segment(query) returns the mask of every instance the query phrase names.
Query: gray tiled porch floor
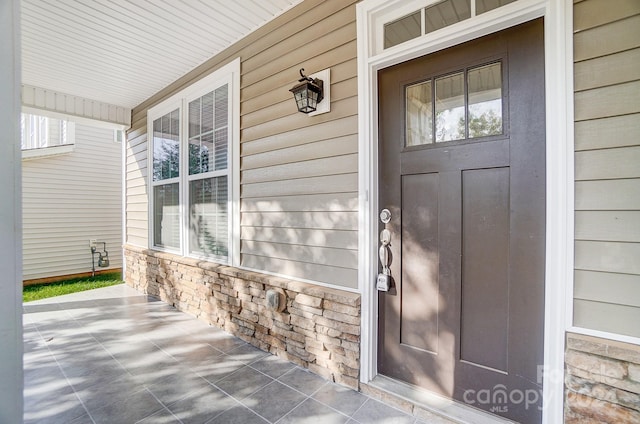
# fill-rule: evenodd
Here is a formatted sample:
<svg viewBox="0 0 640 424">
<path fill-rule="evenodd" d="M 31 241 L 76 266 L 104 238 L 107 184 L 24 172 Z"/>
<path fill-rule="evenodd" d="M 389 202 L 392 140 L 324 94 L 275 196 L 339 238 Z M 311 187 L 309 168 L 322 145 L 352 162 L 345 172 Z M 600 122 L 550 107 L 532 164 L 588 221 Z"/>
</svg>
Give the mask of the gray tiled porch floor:
<svg viewBox="0 0 640 424">
<path fill-rule="evenodd" d="M 25 423 L 101 424 L 158 423 L 279 423 L 346 423 L 351 424 L 390 423 L 425 424 L 413 417 L 362 394 L 327 381 L 303 369 L 257 349 L 241 340 L 185 314 L 154 298 L 143 295 L 124 285 L 119 285 L 24 304 L 24 323 Z"/>
</svg>

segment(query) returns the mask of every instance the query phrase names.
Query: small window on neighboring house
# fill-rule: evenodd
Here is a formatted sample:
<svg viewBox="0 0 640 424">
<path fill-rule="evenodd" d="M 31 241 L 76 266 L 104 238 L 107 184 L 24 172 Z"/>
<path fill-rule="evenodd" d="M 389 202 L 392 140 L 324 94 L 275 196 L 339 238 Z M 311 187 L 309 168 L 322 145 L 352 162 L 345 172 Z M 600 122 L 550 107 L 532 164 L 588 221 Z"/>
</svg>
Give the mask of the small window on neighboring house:
<svg viewBox="0 0 640 424">
<path fill-rule="evenodd" d="M 21 146 L 23 153 L 23 158 L 52 155 L 71 152 L 73 148 L 75 129 L 74 123 L 66 120 L 51 118 L 45 116 L 23 113 L 21 116 Z"/>
</svg>

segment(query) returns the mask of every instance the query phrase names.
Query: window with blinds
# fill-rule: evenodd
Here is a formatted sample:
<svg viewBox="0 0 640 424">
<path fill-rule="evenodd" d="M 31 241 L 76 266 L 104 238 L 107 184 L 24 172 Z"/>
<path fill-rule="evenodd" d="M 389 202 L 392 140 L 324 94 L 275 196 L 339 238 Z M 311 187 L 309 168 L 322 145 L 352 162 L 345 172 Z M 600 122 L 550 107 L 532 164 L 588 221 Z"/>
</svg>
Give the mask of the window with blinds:
<svg viewBox="0 0 640 424">
<path fill-rule="evenodd" d="M 154 246 L 165 248 L 180 249 L 180 204 L 179 200 L 180 150 L 179 136 L 180 118 L 180 110 L 176 109 L 154 120 L 151 145 L 153 160 L 152 170 L 153 202 L 153 232 Z"/>
<path fill-rule="evenodd" d="M 189 102 L 188 111 L 189 118 L 188 153 L 189 182 L 188 189 L 189 253 L 227 257 L 229 233 L 228 222 L 228 155 L 229 134 L 228 127 L 228 84 Z"/>
<path fill-rule="evenodd" d="M 149 151 L 152 158 L 151 179 L 151 244 L 154 248 L 196 257 L 209 258 L 222 262 L 229 262 L 231 229 L 230 207 L 231 177 L 230 171 L 231 131 L 230 83 L 223 81 L 204 85 L 202 90 L 189 89 L 187 94 L 159 105 L 148 112 L 151 132 Z"/>
</svg>

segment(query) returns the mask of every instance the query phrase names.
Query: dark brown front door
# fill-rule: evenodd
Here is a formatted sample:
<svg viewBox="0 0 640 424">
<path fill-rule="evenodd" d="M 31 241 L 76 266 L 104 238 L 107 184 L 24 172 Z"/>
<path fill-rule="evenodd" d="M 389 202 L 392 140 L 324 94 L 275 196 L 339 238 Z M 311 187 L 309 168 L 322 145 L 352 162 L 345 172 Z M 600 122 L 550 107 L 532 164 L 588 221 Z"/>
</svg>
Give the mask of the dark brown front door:
<svg viewBox="0 0 640 424">
<path fill-rule="evenodd" d="M 379 293 L 379 373 L 398 379 L 519 422 L 540 423 L 542 394 L 539 370 L 543 363 L 545 232 L 545 136 L 543 24 L 541 19 L 383 70 L 379 72 L 379 205 L 391 211 L 391 220 L 386 227 L 391 231 L 391 291 Z"/>
</svg>

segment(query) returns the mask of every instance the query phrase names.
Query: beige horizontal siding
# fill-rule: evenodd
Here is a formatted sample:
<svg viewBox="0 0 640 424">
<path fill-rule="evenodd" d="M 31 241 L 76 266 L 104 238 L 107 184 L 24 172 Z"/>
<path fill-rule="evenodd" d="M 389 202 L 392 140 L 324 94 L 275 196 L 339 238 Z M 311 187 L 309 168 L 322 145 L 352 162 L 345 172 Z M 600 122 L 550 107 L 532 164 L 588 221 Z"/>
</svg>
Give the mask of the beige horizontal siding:
<svg viewBox="0 0 640 424">
<path fill-rule="evenodd" d="M 357 232 L 345 230 L 322 230 L 293 228 L 253 227 L 244 227 L 242 231 L 242 239 L 260 242 L 270 242 L 296 246 L 300 245 L 304 246 L 325 247 L 331 248 L 356 250 L 358 242 Z"/>
<path fill-rule="evenodd" d="M 331 157 L 301 161 L 246 170 L 242 172 L 242 176 L 241 180 L 242 184 L 287 180 L 298 178 L 303 178 L 321 176 L 326 175 L 327 169 L 336 174 L 347 174 L 353 172 L 357 167 L 358 158 L 356 153 L 349 155 L 339 155 Z"/>
<path fill-rule="evenodd" d="M 640 275 L 605 273 L 593 271 L 587 271 L 577 270 L 575 274 L 576 285 L 575 290 L 575 295 L 576 299 L 595 301 L 628 306 L 640 307 Z M 603 279 L 607 284 L 602 284 Z"/>
<path fill-rule="evenodd" d="M 640 160 L 640 41 L 640 2 L 632 0 L 609 1 L 603 0 L 585 0 L 574 5 L 574 15 L 575 161 L 575 254 L 574 325 L 591 329 L 640 337 L 640 262 Z"/>
<path fill-rule="evenodd" d="M 585 30 L 574 35 L 574 59 L 576 62 L 597 57 L 604 56 L 619 52 L 636 48 L 640 46 L 640 15 L 635 15 L 630 17 Z M 615 7 L 614 3 L 611 7 Z"/>
<path fill-rule="evenodd" d="M 640 210 L 640 179 L 636 179 L 610 180 L 586 181 L 577 181 L 575 184 L 575 210 Z"/>
<path fill-rule="evenodd" d="M 148 195 L 147 191 L 148 177 L 148 159 L 146 125 L 146 114 L 143 119 L 134 122 L 127 134 L 127 143 L 125 164 L 126 184 L 125 190 L 126 206 L 126 242 L 137 246 L 148 247 Z"/>
<path fill-rule="evenodd" d="M 640 271 L 640 243 L 588 241 L 583 241 L 577 240 L 575 243 L 575 269 L 632 274 L 639 275 Z"/>
<path fill-rule="evenodd" d="M 309 246 L 278 243 L 272 240 L 266 242 L 250 240 L 242 240 L 242 252 L 265 257 L 284 260 L 299 261 L 307 263 L 324 265 L 342 268 L 354 268 L 352 264 L 357 263 L 357 251 L 353 250 L 347 250 L 343 248 L 333 248 L 322 246 Z M 329 283 L 331 281 L 323 281 Z"/>
<path fill-rule="evenodd" d="M 243 184 L 241 190 L 243 198 L 281 196 L 295 196 L 313 193 L 332 193 L 357 192 L 357 174 L 344 174 L 342 175 L 331 175 L 303 178 L 247 184 Z"/>
<path fill-rule="evenodd" d="M 122 179 L 121 144 L 113 142 L 113 130 L 75 124 L 75 146 L 70 154 L 26 160 L 22 162 L 23 206 L 23 280 L 90 272 L 92 267 L 89 240 L 96 239 L 107 243 L 111 268 L 122 268 Z"/>
<path fill-rule="evenodd" d="M 357 288 L 357 271 L 354 269 L 339 268 L 334 266 L 328 266 L 320 264 L 297 261 L 285 260 L 274 258 L 257 256 L 244 252 L 242 260 L 242 265 L 247 268 L 257 270 L 265 270 L 290 277 L 306 279 L 319 282 L 330 282 L 331 284 L 353 289 Z M 276 271 L 269 271 L 272 269 Z"/>
<path fill-rule="evenodd" d="M 358 224 L 358 212 L 343 212 L 339 213 L 329 212 L 243 212 L 241 222 L 243 226 L 252 227 L 293 228 L 328 230 L 349 230 L 353 231 L 357 230 Z"/>
<path fill-rule="evenodd" d="M 328 140 L 349 135 L 357 135 L 357 116 L 349 116 L 347 117 L 326 122 L 318 123 L 314 121 L 314 125 L 283 133 L 251 141 L 244 141 L 241 146 L 243 161 L 252 159 L 244 159 L 258 153 L 269 152 L 273 152 L 279 149 L 284 149 L 302 145 L 321 140 Z"/>
<path fill-rule="evenodd" d="M 629 17 L 640 13 L 640 3 L 636 0 L 590 0 L 577 3 L 574 8 L 574 31 L 578 32 L 587 29 L 596 27 Z M 616 7 L 611 7 L 614 2 Z"/>
<path fill-rule="evenodd" d="M 320 123 L 331 122 L 335 119 L 354 116 L 357 109 L 357 97 L 352 97 L 342 100 L 334 101 L 332 100 L 330 113 L 316 116 L 312 120 L 307 116 L 294 110 L 294 114 L 282 117 L 275 117 L 271 120 L 266 120 L 252 127 L 241 128 L 241 140 L 249 141 L 277 135 L 281 133 L 294 131 L 309 127 L 310 123 Z"/>
<path fill-rule="evenodd" d="M 343 155 L 356 154 L 358 142 L 356 134 L 351 135 L 342 136 L 305 144 L 268 151 L 243 157 L 242 164 L 246 169 L 258 168 L 290 163 L 301 162 L 316 159 Z"/>
<path fill-rule="evenodd" d="M 575 159 L 575 164 L 576 170 L 575 177 L 577 181 L 588 180 L 618 179 L 629 178 L 640 178 L 640 146 L 635 146 L 631 147 L 627 147 L 604 149 L 576 152 Z"/>
<path fill-rule="evenodd" d="M 357 212 L 357 207 L 358 201 L 356 193 L 330 193 L 328 194 L 317 194 L 296 196 L 274 197 L 262 197 L 249 199 L 245 199 L 242 203 L 242 212 L 278 212 L 282 211 L 289 212 L 310 212 L 308 211 L 322 212 L 326 211 L 333 212 L 343 212 L 348 211 Z"/>
<path fill-rule="evenodd" d="M 607 86 L 631 81 L 640 80 L 640 67 L 637 66 L 640 61 L 640 48 L 636 48 L 618 53 L 576 63 L 574 70 L 574 86 L 576 91 L 580 91 L 594 88 Z M 615 68 L 615 72 L 610 71 Z"/>
<path fill-rule="evenodd" d="M 575 216 L 575 240 L 606 241 L 615 241 L 640 243 L 640 211 L 576 211 Z"/>
<path fill-rule="evenodd" d="M 636 113 L 640 112 L 640 80 L 603 87 L 575 93 L 575 117 L 576 121 L 609 117 Z"/>
<path fill-rule="evenodd" d="M 637 130 L 640 126 L 640 114 L 631 114 L 578 122 L 575 123 L 575 147 L 576 151 L 632 146 L 640 146 L 640 140 Z"/>
<path fill-rule="evenodd" d="M 240 122 L 241 188 L 241 265 L 248 268 L 351 288 L 357 287 L 357 230 L 358 226 L 357 197 L 358 186 L 357 133 L 357 78 L 355 1 L 333 0 L 307 0 L 208 61 L 133 110 L 133 119 L 127 151 L 127 242 L 148 247 L 148 203 L 146 113 L 149 108 L 212 72 L 235 57 L 241 58 Z M 309 75 L 329 67 L 331 74 L 331 112 L 313 117 L 298 113 L 289 89 L 297 82 L 300 67 Z"/>
<path fill-rule="evenodd" d="M 636 337 L 640 337 L 640 326 L 637 325 L 640 320 L 640 308 L 633 306 L 626 306 L 598 301 L 591 301 L 576 299 L 574 303 L 574 321 L 580 322 L 580 326 L 596 330 Z"/>
</svg>

